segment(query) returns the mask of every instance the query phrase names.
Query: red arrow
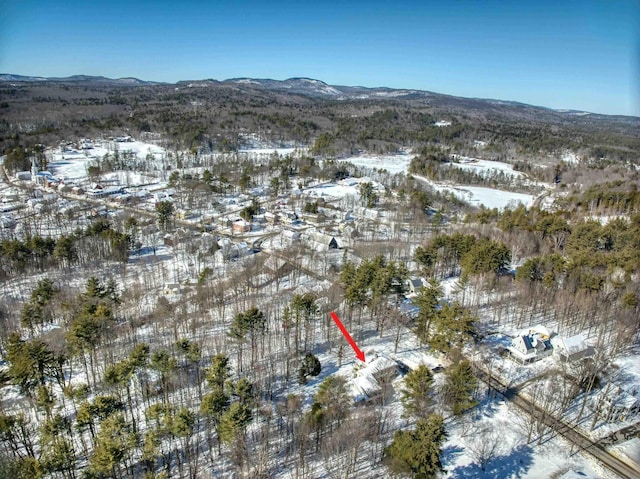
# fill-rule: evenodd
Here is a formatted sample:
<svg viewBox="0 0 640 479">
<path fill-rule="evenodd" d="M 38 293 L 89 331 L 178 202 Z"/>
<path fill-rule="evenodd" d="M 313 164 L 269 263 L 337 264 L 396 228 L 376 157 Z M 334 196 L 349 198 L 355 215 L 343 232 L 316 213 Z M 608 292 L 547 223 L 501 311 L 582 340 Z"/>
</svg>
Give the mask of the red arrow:
<svg viewBox="0 0 640 479">
<path fill-rule="evenodd" d="M 360 350 L 355 342 L 335 312 L 331 312 L 330 314 L 332 318 L 346 339 L 354 350 L 356 354 L 357 359 L 365 363 L 365 355 L 364 351 Z"/>
</svg>

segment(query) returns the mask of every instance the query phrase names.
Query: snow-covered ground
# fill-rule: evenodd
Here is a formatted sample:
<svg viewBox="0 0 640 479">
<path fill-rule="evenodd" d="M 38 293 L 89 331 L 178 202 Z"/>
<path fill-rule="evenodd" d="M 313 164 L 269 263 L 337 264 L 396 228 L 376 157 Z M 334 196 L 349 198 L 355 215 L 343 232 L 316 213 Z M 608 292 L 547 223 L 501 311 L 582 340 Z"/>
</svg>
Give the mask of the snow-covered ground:
<svg viewBox="0 0 640 479">
<path fill-rule="evenodd" d="M 455 162 L 451 165 L 464 170 L 471 170 L 483 176 L 491 176 L 499 173 L 516 178 L 524 177 L 522 173 L 514 170 L 513 165 L 498 161 L 491 161 L 458 155 L 451 155 Z"/>
<path fill-rule="evenodd" d="M 312 196 L 324 197 L 343 198 L 349 196 L 359 196 L 359 184 L 371 182 L 375 190 L 383 191 L 385 187 L 367 177 L 363 177 L 361 178 L 349 178 L 341 180 L 334 184 L 332 183 L 328 183 L 305 189 L 305 194 Z"/>
<path fill-rule="evenodd" d="M 564 152 L 563 153 L 560 159 L 566 163 L 574 165 L 579 163 L 580 159 L 577 154 L 569 150 L 568 150 Z"/>
<path fill-rule="evenodd" d="M 499 190 L 486 187 L 470 186 L 460 186 L 450 187 L 442 185 L 436 185 L 436 189 L 453 193 L 456 197 L 472 205 L 478 206 L 482 205 L 491 209 L 495 208 L 500 209 L 516 206 L 520 204 L 530 207 L 535 199 L 534 195 Z"/>
<path fill-rule="evenodd" d="M 91 148 L 79 149 L 56 150 L 52 153 L 48 169 L 56 178 L 64 178 L 67 183 L 84 181 L 87 177 L 87 168 L 98 163 L 107 155 L 113 155 L 116 151 L 121 155 L 130 155 L 149 162 L 152 169 L 162 169 L 162 163 L 167 157 L 167 151 L 160 146 L 135 140 L 124 142 L 94 140 L 84 143 Z M 458 198 L 470 204 L 500 209 L 520 203 L 530 207 L 536 197 L 529 194 L 517 193 L 484 187 L 441 184 L 417 177 L 427 182 L 438 191 L 448 191 Z M 412 157 L 408 152 L 392 155 L 360 155 L 339 159 L 357 166 L 387 171 L 392 174 L 406 173 Z M 301 154 L 307 148 L 281 147 L 273 147 L 257 138 L 248 136 L 245 140 L 247 146 L 237 152 L 252 160 L 262 160 L 270 158 L 274 153 L 281 156 Z M 514 177 L 521 177 L 522 173 L 514 171 L 512 166 L 506 163 L 489 161 L 461 156 L 456 156 L 456 167 L 489 174 L 502 173 Z M 348 195 L 358 196 L 357 185 L 360 179 L 350 179 L 335 185 L 324 185 L 307 191 L 312 195 L 342 198 Z M 106 179 L 117 180 L 120 184 L 131 186 L 153 183 L 155 179 L 147 175 L 131 172 L 118 172 L 104 177 Z"/>
<path fill-rule="evenodd" d="M 243 148 L 238 150 L 238 153 L 245 155 L 250 159 L 266 159 L 272 156 L 274 153 L 280 156 L 284 156 L 293 154 L 297 154 L 307 149 L 302 150 L 299 148 Z"/>
<path fill-rule="evenodd" d="M 485 479 L 506 478 L 547 479 L 557 474 L 573 471 L 583 478 L 611 477 L 599 467 L 593 465 L 581 455 L 572 454 L 568 443 L 557 437 L 540 444 L 525 444 L 523 432 L 520 425 L 522 412 L 509 403 L 497 398 L 484 402 L 467 417 L 460 421 L 448 421 L 447 426 L 448 437 L 444 445 L 444 455 L 443 462 L 447 472 L 444 477 L 450 479 L 463 479 L 470 478 Z M 482 452 L 494 448 L 493 456 L 487 463 L 484 470 L 480 467 L 478 459 Z"/>
<path fill-rule="evenodd" d="M 525 444 L 526 435 L 518 424 L 521 412 L 499 398 L 483 398 L 481 406 L 470 413 L 470 423 L 448 419 L 447 424 L 448 439 L 445 445 L 444 458 L 447 478 L 546 478 L 568 471 L 575 471 L 583 477 L 610 477 L 606 471 L 594 469 L 589 460 L 579 454 L 571 454 L 568 445 L 561 438 L 552 438 L 541 444 Z M 440 365 L 440 360 L 418 343 L 414 335 L 403 326 L 396 348 L 394 325 L 387 323 L 383 338 L 373 330 L 364 331 L 355 338 L 368 357 L 364 366 L 353 359 L 352 352 L 335 329 L 329 332 L 331 348 L 323 347 L 317 352 L 323 366 L 322 374 L 304 386 L 293 387 L 289 391 L 301 394 L 306 398 L 305 407 L 310 406 L 311 397 L 323 379 L 334 373 L 343 376 L 349 381 L 357 398 L 363 387 L 376 387 L 372 382 L 376 358 L 398 359 L 411 368 L 422 362 L 433 368 Z M 148 292 L 162 290 L 169 281 L 179 285 L 195 284 L 205 266 L 211 267 L 220 278 L 243 269 L 242 261 L 252 262 L 252 256 L 223 264 L 214 264 L 209 255 L 201 255 L 180 247 L 173 248 L 161 244 L 161 235 L 143 239 L 147 247 L 144 251 L 132 255 L 121 279 L 125 288 L 143 286 L 149 302 L 145 309 L 151 310 L 153 294 Z M 265 303 L 277 305 L 283 296 L 306 291 L 317 291 L 320 298 L 331 286 L 298 272 L 273 280 L 263 272 L 252 279 L 262 285 Z M 448 191 L 467 202 L 500 209 L 519 201 L 529 206 L 535 198 L 531 195 L 508 192 L 489 188 L 438 184 L 423 179 L 440 191 Z M 49 168 L 54 175 L 70 178 L 85 178 L 87 163 L 112 152 L 107 146 L 94 146 L 93 150 L 55 153 Z M 359 184 L 370 180 L 378 190 L 380 185 L 367 178 L 349 178 L 336 184 L 326 183 L 305 190 L 304 194 L 341 198 L 359 195 Z M 404 155 L 364 156 L 342 159 L 363 166 L 387 170 L 392 173 L 406 172 L 411 156 Z M 496 360 L 495 371 L 520 383 L 548 369 L 553 360 L 549 358 L 525 367 L 509 361 Z M 123 152 L 127 148 L 139 156 L 159 161 L 164 158 L 165 151 L 153 145 L 135 142 L 118 143 L 118 151 Z M 495 458 L 487 463 L 485 470 L 480 469 L 475 453 L 484 437 L 488 442 L 497 437 Z M 640 384 L 640 368 L 636 354 L 617 358 L 615 364 Z M 327 269 L 327 256 L 309 255 L 299 260 L 306 270 L 319 272 Z M 518 176 L 506 163 L 478 161 L 483 162 L 464 162 L 469 168 L 494 169 Z M 399 376 L 392 382 L 396 395 L 390 406 L 398 415 L 395 428 L 405 424 L 399 417 L 401 410 L 397 395 L 404 380 Z M 158 330 L 143 325 L 136 333 L 139 340 L 151 341 Z M 245 149 L 246 154 L 270 155 L 275 151 L 271 148 Z M 446 296 L 452 295 L 458 286 L 453 279 L 443 285 Z M 218 314 L 219 324 L 228 324 L 233 310 Z M 497 344 L 508 344 L 509 336 L 497 333 L 492 340 Z M 139 185 L 148 179 L 137 173 L 130 173 L 130 179 Z M 318 462 L 319 477 L 328 477 L 322 465 Z M 345 354 L 338 360 L 337 346 Z M 385 470 L 381 466 L 367 477 Z M 148 246 L 152 241 L 155 247 L 152 255 Z M 280 154 L 293 149 L 274 149 Z M 121 178 L 126 172 L 114 173 Z M 323 335 L 319 328 L 314 334 Z M 146 272 L 143 284 L 142 272 Z"/>
<path fill-rule="evenodd" d="M 237 152 L 251 160 L 262 160 L 269 159 L 272 155 L 276 154 L 280 156 L 294 155 L 299 155 L 305 153 L 309 148 L 289 143 L 277 144 L 263 138 L 259 135 L 254 133 L 240 134 L 241 145 Z"/>
<path fill-rule="evenodd" d="M 387 170 L 390 174 L 405 173 L 407 171 L 413 155 L 402 153 L 403 154 L 387 155 L 360 155 L 342 158 L 339 161 L 349 162 L 355 165 L 370 168 L 375 168 L 381 170 Z"/>
<path fill-rule="evenodd" d="M 478 206 L 482 205 L 488 208 L 495 208 L 502 209 L 520 203 L 530 207 L 535 199 L 534 195 L 507 191 L 486 187 L 454 185 L 434 182 L 422 177 L 413 175 L 418 179 L 426 182 L 439 191 L 452 193 L 455 197 L 472 205 Z M 342 158 L 341 161 L 349 162 L 355 165 L 387 171 L 394 174 L 407 172 L 412 156 L 408 154 L 399 154 L 397 155 L 364 155 Z M 506 163 L 490 161 L 458 156 L 459 163 L 455 163 L 455 167 L 472 170 L 482 174 L 504 173 L 515 178 L 523 177 L 522 173 L 513 170 L 513 166 Z M 336 189 L 325 193 L 335 196 L 343 196 L 352 192 Z M 356 190 L 353 194 L 357 194 Z"/>
<path fill-rule="evenodd" d="M 495 208 L 502 209 L 522 204 L 528 207 L 532 205 L 536 197 L 530 194 L 512 192 L 485 187 L 454 185 L 434 182 L 424 177 L 414 175 L 415 178 L 427 183 L 438 191 L 451 193 L 457 198 L 472 205 L 478 206 L 482 205 L 491 209 Z"/>
<path fill-rule="evenodd" d="M 139 141 L 119 142 L 106 140 L 102 141 L 85 142 L 85 145 L 91 148 L 77 149 L 70 148 L 65 151 L 58 149 L 51 153 L 51 160 L 47 168 L 56 178 L 63 178 L 67 181 L 78 181 L 87 177 L 87 168 L 102 161 L 106 155 L 113 156 L 116 152 L 120 155 L 129 155 L 141 159 L 147 159 L 152 162 L 158 162 L 166 157 L 165 149 L 156 145 Z"/>
</svg>

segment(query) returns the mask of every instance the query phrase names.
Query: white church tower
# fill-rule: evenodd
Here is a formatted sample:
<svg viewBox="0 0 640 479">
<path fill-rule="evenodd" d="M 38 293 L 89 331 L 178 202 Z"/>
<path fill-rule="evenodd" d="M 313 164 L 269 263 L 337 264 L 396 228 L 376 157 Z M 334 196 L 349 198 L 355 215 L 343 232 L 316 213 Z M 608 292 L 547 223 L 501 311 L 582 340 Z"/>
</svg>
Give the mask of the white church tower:
<svg viewBox="0 0 640 479">
<path fill-rule="evenodd" d="M 31 161 L 31 178 L 32 182 L 37 184 L 38 183 L 38 179 L 39 167 L 37 159 L 34 156 Z"/>
</svg>

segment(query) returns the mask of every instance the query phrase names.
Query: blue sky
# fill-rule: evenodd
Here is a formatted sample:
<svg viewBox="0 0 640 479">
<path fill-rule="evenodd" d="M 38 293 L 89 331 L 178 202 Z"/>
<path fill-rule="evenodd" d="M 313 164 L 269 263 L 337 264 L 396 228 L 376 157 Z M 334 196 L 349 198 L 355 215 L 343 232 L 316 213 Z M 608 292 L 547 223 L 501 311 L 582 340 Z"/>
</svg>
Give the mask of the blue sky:
<svg viewBox="0 0 640 479">
<path fill-rule="evenodd" d="M 281 1 L 214 0 L 204 1 L 152 1 L 0 0 L 0 72 L 44 76 L 63 76 L 85 74 L 113 77 L 132 76 L 147 80 L 166 81 L 212 78 L 252 77 L 282 79 L 298 76 L 316 78 L 331 84 L 424 89 L 453 95 L 511 100 L 551 107 L 640 116 L 640 2 L 636 0 L 528 1 L 458 0 L 438 1 Z"/>
</svg>

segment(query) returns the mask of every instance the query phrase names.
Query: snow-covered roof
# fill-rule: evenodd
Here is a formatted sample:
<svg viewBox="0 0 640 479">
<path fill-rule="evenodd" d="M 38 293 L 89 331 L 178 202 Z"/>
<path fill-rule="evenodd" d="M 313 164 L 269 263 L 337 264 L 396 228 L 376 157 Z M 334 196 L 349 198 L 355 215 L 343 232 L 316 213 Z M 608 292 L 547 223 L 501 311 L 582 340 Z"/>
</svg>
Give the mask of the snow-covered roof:
<svg viewBox="0 0 640 479">
<path fill-rule="evenodd" d="M 298 240 L 300 237 L 300 233 L 297 232 L 292 230 L 285 229 L 281 232 L 282 236 L 291 240 Z"/>
<path fill-rule="evenodd" d="M 380 392 L 381 388 L 377 380 L 371 374 L 365 374 L 357 377 L 352 380 L 352 390 L 354 398 L 356 402 L 368 399 L 374 396 Z"/>
<path fill-rule="evenodd" d="M 275 272 L 275 271 L 279 271 L 282 268 L 287 265 L 287 261 L 275 256 L 269 256 L 266 261 L 265 259 L 264 267 L 270 269 Z"/>
<path fill-rule="evenodd" d="M 520 336 L 537 334 L 543 337 L 547 338 L 551 337 L 551 332 L 544 326 L 539 324 L 537 325 L 531 326 L 521 331 L 519 334 Z"/>
<path fill-rule="evenodd" d="M 335 237 L 331 235 L 315 230 L 311 230 L 307 232 L 306 231 L 305 235 L 308 239 L 315 242 L 324 244 L 328 245 Z"/>
<path fill-rule="evenodd" d="M 397 367 L 397 362 L 391 359 L 384 356 L 377 357 L 367 364 L 366 368 L 370 374 L 375 374 L 393 368 Z"/>
<path fill-rule="evenodd" d="M 352 392 L 356 402 L 372 398 L 381 392 L 382 388 L 375 375 L 382 372 L 396 369 L 399 366 L 397 362 L 385 356 L 372 356 L 373 358 L 362 368 L 357 372 L 357 376 L 351 380 Z"/>
<path fill-rule="evenodd" d="M 576 335 L 568 338 L 559 337 L 559 336 L 552 339 L 552 343 L 556 348 L 560 348 L 567 352 L 567 354 L 571 355 L 579 353 L 588 349 L 589 347 L 580 333 Z"/>
</svg>

